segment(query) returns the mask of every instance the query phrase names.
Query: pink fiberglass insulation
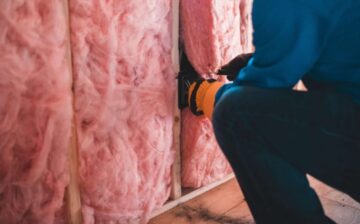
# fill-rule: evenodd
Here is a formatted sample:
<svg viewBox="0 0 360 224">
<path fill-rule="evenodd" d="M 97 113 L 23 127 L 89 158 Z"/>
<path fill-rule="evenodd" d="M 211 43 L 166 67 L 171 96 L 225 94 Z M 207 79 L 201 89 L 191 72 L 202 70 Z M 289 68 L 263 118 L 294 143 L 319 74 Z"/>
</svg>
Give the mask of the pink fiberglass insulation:
<svg viewBox="0 0 360 224">
<path fill-rule="evenodd" d="M 85 223 L 144 223 L 154 209 L 160 206 L 168 199 L 171 179 L 170 171 L 174 158 L 172 147 L 172 132 L 174 113 L 175 74 L 172 65 L 171 57 L 172 39 L 171 33 L 172 27 L 171 0 L 121 0 L 113 1 L 91 0 L 71 0 L 71 30 L 74 72 L 75 78 L 75 98 L 79 153 L 79 168 L 82 211 Z"/>
<path fill-rule="evenodd" d="M 250 8 L 250 4 L 249 0 L 235 0 L 231 1 L 215 0 L 193 0 L 195 1 L 182 0 L 180 9 L 181 15 L 181 31 L 183 44 L 187 55 L 190 61 L 197 71 L 204 77 L 214 77 L 214 72 L 229 61 L 238 54 L 252 51 L 251 39 Z M 186 187 L 199 187 L 205 185 L 223 177 L 230 173 L 231 169 L 229 165 L 218 146 L 215 139 L 211 123 L 207 118 L 193 116 L 189 110 L 184 110 L 182 115 L 182 184 Z"/>
<path fill-rule="evenodd" d="M 240 42 L 242 50 L 242 52 L 246 53 L 253 52 L 254 50 L 252 42 L 253 38 L 253 34 L 252 17 L 251 13 L 253 0 L 240 0 Z"/>
<path fill-rule="evenodd" d="M 67 28 L 63 0 L 27 0 L 7 1 L 0 1 L 0 146 L 0 223 L 8 224 L 17 223 L 42 224 L 61 223 L 65 222 L 64 211 L 64 190 L 68 183 L 68 154 L 71 130 L 72 109 L 71 98 L 71 81 L 69 61 L 67 59 Z"/>
</svg>

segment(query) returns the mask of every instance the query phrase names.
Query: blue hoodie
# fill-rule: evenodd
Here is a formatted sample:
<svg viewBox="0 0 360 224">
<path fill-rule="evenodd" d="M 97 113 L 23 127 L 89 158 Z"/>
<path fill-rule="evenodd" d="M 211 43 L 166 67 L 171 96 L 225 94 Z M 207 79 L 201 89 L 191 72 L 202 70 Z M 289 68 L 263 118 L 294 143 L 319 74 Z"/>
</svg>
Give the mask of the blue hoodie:
<svg viewBox="0 0 360 224">
<path fill-rule="evenodd" d="M 228 89 L 235 85 L 246 85 L 273 88 L 292 88 L 301 78 L 309 90 L 320 89 L 333 91 L 350 95 L 356 102 L 360 103 L 360 0 L 254 0 L 252 13 L 254 30 L 254 38 L 253 43 L 256 49 L 252 58 L 246 67 L 241 70 L 233 84 L 226 85 L 217 93 L 217 99 Z"/>
</svg>

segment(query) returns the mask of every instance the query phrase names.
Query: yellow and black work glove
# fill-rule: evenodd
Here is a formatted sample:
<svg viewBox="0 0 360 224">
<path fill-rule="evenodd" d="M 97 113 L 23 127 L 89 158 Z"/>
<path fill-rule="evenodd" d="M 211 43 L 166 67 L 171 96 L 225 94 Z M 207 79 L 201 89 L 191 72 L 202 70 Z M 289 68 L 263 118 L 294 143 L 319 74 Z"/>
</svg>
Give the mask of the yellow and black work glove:
<svg viewBox="0 0 360 224">
<path fill-rule="evenodd" d="M 199 79 L 190 85 L 188 95 L 188 100 L 189 106 L 193 114 L 199 116 L 204 115 L 208 118 L 211 119 L 215 103 L 215 99 L 217 91 L 223 86 L 223 83 L 215 80 L 213 79 L 206 80 L 202 79 Z"/>
</svg>

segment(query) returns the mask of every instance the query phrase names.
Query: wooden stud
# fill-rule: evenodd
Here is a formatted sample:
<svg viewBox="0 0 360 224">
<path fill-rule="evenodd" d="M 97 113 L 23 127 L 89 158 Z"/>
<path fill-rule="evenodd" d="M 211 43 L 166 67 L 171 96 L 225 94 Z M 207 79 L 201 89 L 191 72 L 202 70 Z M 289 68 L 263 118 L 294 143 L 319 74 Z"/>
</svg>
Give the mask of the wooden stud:
<svg viewBox="0 0 360 224">
<path fill-rule="evenodd" d="M 70 153 L 70 181 L 69 185 L 67 189 L 67 201 L 68 215 L 68 219 L 71 224 L 78 224 L 82 223 L 81 204 L 79 185 L 78 174 L 78 162 L 77 139 L 75 127 L 73 124 L 72 130 L 72 134 L 73 134 L 71 142 Z"/>
<path fill-rule="evenodd" d="M 82 224 L 81 203 L 79 185 L 78 162 L 78 148 L 76 127 L 75 110 L 73 109 L 72 129 L 72 133 L 70 145 L 69 150 L 69 169 L 70 181 L 69 185 L 66 190 L 66 202 L 67 208 L 68 222 L 72 224 Z M 74 109 L 75 107 L 74 82 L 71 48 L 70 23 L 70 17 L 69 0 L 64 0 L 64 9 L 67 21 L 68 26 L 67 35 L 68 39 L 67 46 L 67 57 L 69 65 L 69 71 L 73 80 L 71 85 L 72 93 L 72 104 Z"/>
<path fill-rule="evenodd" d="M 175 158 L 174 162 L 172 166 L 172 177 L 170 199 L 174 200 L 180 198 L 182 193 L 181 192 L 181 159 L 180 144 L 181 122 L 181 113 L 178 107 L 178 97 L 177 90 L 175 96 L 174 115 L 173 138 L 173 145 L 175 152 Z M 179 37 L 179 0 L 173 0 L 172 3 L 172 53 L 172 60 L 173 68 L 176 74 L 179 72 L 179 43 L 178 45 Z M 178 86 L 176 84 L 175 88 Z"/>
</svg>

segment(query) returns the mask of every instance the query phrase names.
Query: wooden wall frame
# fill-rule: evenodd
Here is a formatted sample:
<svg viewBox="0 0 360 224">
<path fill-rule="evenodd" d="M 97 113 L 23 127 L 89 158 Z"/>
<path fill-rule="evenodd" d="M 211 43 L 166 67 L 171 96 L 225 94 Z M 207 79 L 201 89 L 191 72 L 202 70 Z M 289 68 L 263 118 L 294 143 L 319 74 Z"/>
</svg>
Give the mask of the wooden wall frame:
<svg viewBox="0 0 360 224">
<path fill-rule="evenodd" d="M 69 171 L 70 181 L 68 186 L 66 190 L 66 196 L 65 194 L 66 201 L 65 205 L 67 209 L 67 221 L 71 224 L 82 224 L 81 202 L 79 184 L 78 161 L 78 141 L 76 128 L 75 105 L 74 81 L 71 46 L 70 23 L 70 15 L 69 0 L 63 0 L 64 4 L 64 14 L 66 18 L 67 26 L 67 62 L 69 66 L 69 72 L 72 78 L 71 86 L 68 87 L 72 89 L 72 101 L 73 115 L 71 127 L 71 139 L 69 149 Z"/>
<path fill-rule="evenodd" d="M 192 189 L 186 192 L 182 191 L 181 176 L 181 112 L 178 108 L 178 100 L 177 91 L 175 91 L 174 117 L 173 134 L 173 149 L 175 152 L 175 159 L 172 168 L 171 174 L 172 178 L 170 196 L 168 202 L 151 214 L 152 218 L 175 207 L 218 186 L 235 177 L 232 173 L 222 179 L 210 184 L 197 189 Z M 78 167 L 78 142 L 76 128 L 76 118 L 74 112 L 72 122 L 72 135 L 69 150 L 69 165 L 70 183 L 66 190 L 66 205 L 68 222 L 71 224 L 83 224 L 83 219 L 81 211 L 81 204 Z M 180 0 L 172 0 L 172 49 L 171 53 L 173 70 L 176 76 L 180 69 L 179 50 L 179 14 Z M 67 36 L 67 61 L 69 65 L 69 71 L 72 77 L 72 83 L 70 87 L 73 91 L 74 80 L 71 48 L 70 21 L 70 15 L 69 0 L 64 0 L 64 11 L 68 25 Z M 75 107 L 75 96 L 72 90 L 72 103 L 74 109 Z M 175 80 L 174 86 L 176 89 L 177 85 Z"/>
<path fill-rule="evenodd" d="M 174 115 L 173 138 L 173 145 L 175 152 L 175 158 L 174 163 L 172 167 L 172 174 L 171 191 L 169 201 L 160 208 L 156 210 L 152 213 L 151 217 L 157 216 L 179 205 L 216 187 L 234 178 L 234 174 L 230 174 L 223 178 L 211 184 L 202 187 L 197 189 L 193 189 L 189 192 L 182 191 L 181 176 L 181 112 L 178 108 L 178 101 L 177 90 L 176 95 L 174 109 L 175 113 Z M 172 44 L 173 42 L 172 51 L 172 61 L 174 70 L 177 74 L 180 70 L 179 47 L 179 24 L 180 16 L 179 12 L 180 4 L 180 0 L 172 0 Z"/>
<path fill-rule="evenodd" d="M 173 140 L 173 149 L 175 152 L 175 158 L 174 162 L 172 166 L 172 177 L 170 198 L 174 200 L 180 198 L 182 193 L 181 190 L 181 140 L 180 142 L 181 136 L 181 112 L 178 107 L 178 91 L 175 91 L 174 107 L 174 111 Z M 179 8 L 180 0 L 172 0 L 172 49 L 171 53 L 172 57 L 172 63 L 173 69 L 176 75 L 177 75 L 180 70 L 179 55 Z M 177 88 L 177 79 L 174 78 L 176 83 L 175 88 Z"/>
</svg>

